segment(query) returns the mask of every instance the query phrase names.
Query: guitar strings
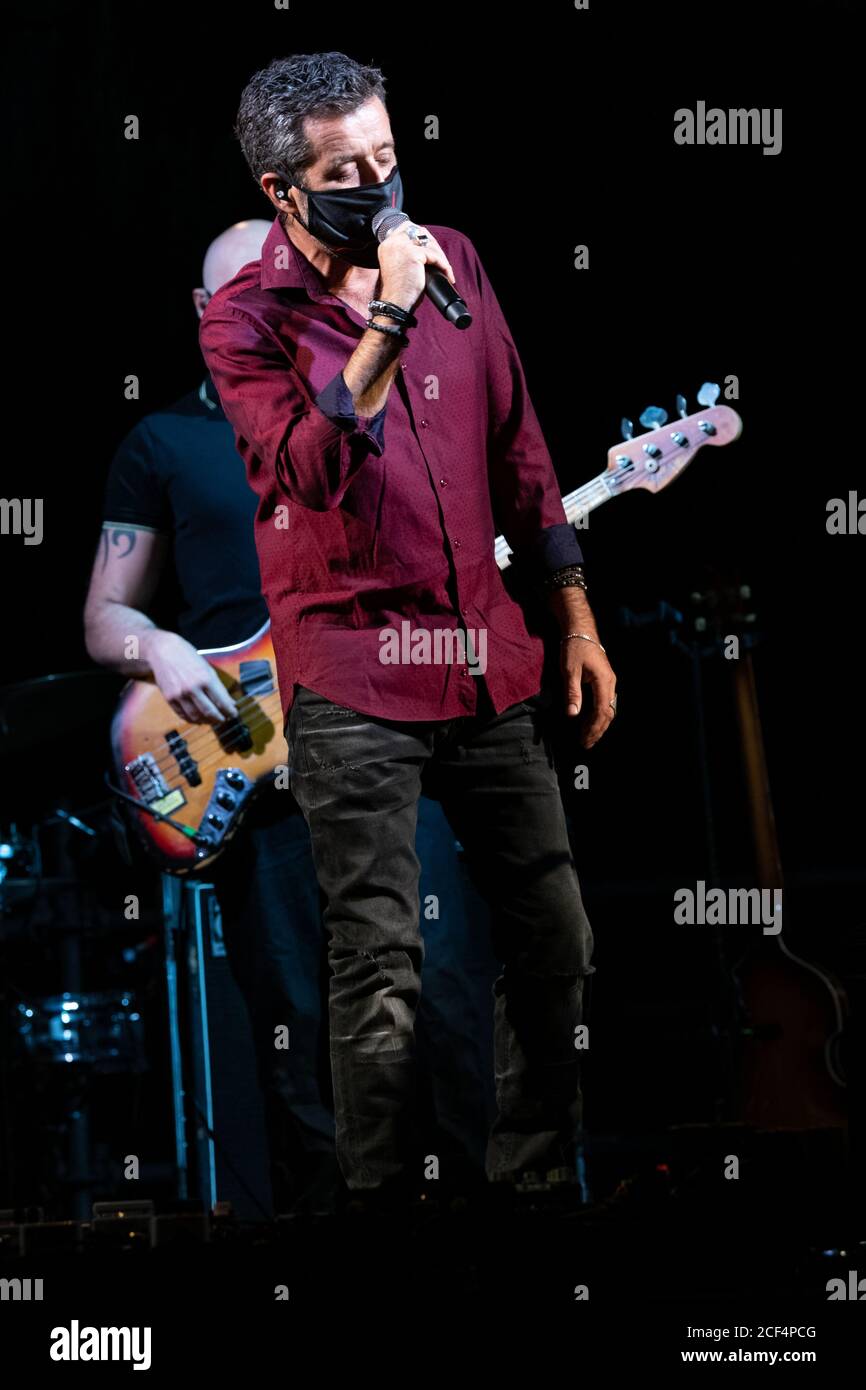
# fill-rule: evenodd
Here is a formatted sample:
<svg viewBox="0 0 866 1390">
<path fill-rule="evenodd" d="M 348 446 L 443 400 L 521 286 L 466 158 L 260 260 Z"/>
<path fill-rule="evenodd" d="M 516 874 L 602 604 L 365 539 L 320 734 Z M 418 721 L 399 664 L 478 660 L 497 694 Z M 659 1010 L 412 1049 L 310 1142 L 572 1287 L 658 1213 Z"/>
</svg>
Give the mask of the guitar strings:
<svg viewBox="0 0 866 1390">
<path fill-rule="evenodd" d="M 200 765 L 206 765 L 207 758 L 195 759 L 195 750 L 203 750 L 210 738 L 216 739 L 220 751 L 230 751 L 231 738 L 243 738 L 243 732 L 239 729 L 226 738 L 225 744 L 220 741 L 218 733 L 219 728 L 232 723 L 233 719 L 226 719 L 218 725 L 192 723 L 188 721 L 178 721 L 177 732 L 185 741 L 187 750 Z M 239 718 L 246 713 L 252 714 L 254 710 L 259 718 L 243 718 L 242 722 L 250 732 L 273 721 L 264 709 L 265 701 L 277 701 L 279 707 L 279 694 L 275 691 L 259 700 L 250 695 L 236 700 Z M 177 766 L 177 759 L 168 741 L 164 741 L 148 751 L 161 771 L 167 770 L 173 762 Z M 188 732 L 191 736 L 184 738 Z"/>
<path fill-rule="evenodd" d="M 228 741 L 214 753 L 199 759 L 196 765 L 199 770 L 207 769 L 209 765 L 220 762 L 225 753 L 230 753 L 232 749 Z M 184 778 L 180 767 L 176 765 L 172 770 L 161 766 L 160 771 L 167 775 L 167 780 Z M 252 730 L 263 727 L 269 724 L 273 725 L 273 721 L 265 718 L 252 722 L 247 726 Z M 147 804 L 142 800 L 142 807 Z"/>
<path fill-rule="evenodd" d="M 218 741 L 215 750 L 195 759 L 196 767 L 199 771 L 206 769 L 211 765 L 219 763 L 226 754 L 230 754 L 241 747 L 240 742 L 232 743 L 231 738 L 224 741 Z M 277 733 L 277 727 L 276 722 L 266 716 L 256 720 L 251 720 L 246 724 L 251 734 L 269 726 Z M 175 764 L 174 768 L 159 767 L 161 771 L 169 777 L 183 778 L 184 774 L 179 765 Z M 256 749 L 248 749 L 250 755 L 255 755 Z M 258 750 L 260 756 L 264 748 Z"/>
</svg>

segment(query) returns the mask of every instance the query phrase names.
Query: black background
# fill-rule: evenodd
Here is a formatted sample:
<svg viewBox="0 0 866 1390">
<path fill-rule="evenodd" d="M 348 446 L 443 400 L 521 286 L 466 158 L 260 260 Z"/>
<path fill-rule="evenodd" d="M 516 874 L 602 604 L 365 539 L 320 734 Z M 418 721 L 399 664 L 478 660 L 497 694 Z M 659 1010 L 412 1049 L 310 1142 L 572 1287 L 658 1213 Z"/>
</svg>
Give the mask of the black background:
<svg viewBox="0 0 866 1390">
<path fill-rule="evenodd" d="M 252 73 L 276 56 L 335 48 L 384 69 L 407 210 L 415 219 L 457 227 L 473 239 L 511 325 L 564 492 L 600 472 L 622 417 L 685 393 L 693 410 L 700 382 L 737 376 L 743 437 L 732 447 L 703 450 L 680 480 L 656 497 L 637 491 L 596 511 L 582 540 L 599 627 L 619 678 L 620 718 L 589 758 L 591 790 L 573 803 L 582 879 L 591 903 L 610 1006 L 657 988 L 688 997 L 696 964 L 669 914 L 670 888 L 707 876 L 689 668 L 660 632 L 623 629 L 618 611 L 684 602 L 711 566 L 751 583 L 763 641 L 754 658 L 790 903 L 801 938 L 827 958 L 863 918 L 857 768 L 862 739 L 855 679 L 863 633 L 858 606 L 863 538 L 826 534 L 826 501 L 863 486 L 854 369 L 856 115 L 862 83 L 852 4 L 625 5 L 594 0 L 586 13 L 566 3 L 529 6 L 299 3 L 283 13 L 264 0 L 234 5 L 13 4 L 7 79 L 6 360 L 4 493 L 45 497 L 45 541 L 37 548 L 3 537 L 6 680 L 86 667 L 80 616 L 99 529 L 102 486 L 113 447 L 137 419 L 195 386 L 202 374 L 191 296 L 208 242 L 238 218 L 270 216 L 231 132 L 240 92 Z M 707 664 L 707 715 L 723 876 L 734 884 L 754 881 L 727 663 Z M 773 158 L 756 147 L 678 147 L 673 138 L 675 109 L 706 106 L 784 108 L 782 153 Z M 126 374 L 140 376 L 141 401 L 123 399 Z M 573 269 L 573 246 L 588 244 L 590 270 Z M 645 903 L 664 891 L 661 932 Z M 126 115 L 140 117 L 141 139 L 123 139 Z M 428 115 L 439 117 L 439 140 L 423 138 Z"/>
</svg>

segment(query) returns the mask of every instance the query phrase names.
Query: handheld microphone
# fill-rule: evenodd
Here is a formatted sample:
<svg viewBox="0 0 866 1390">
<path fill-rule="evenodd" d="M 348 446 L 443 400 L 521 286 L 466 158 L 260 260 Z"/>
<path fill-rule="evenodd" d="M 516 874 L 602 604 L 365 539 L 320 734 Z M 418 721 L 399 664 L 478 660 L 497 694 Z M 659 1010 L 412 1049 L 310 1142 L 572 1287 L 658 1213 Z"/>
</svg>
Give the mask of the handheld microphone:
<svg viewBox="0 0 866 1390">
<path fill-rule="evenodd" d="M 425 269 L 425 292 L 427 296 L 444 317 L 456 327 L 460 329 L 467 329 L 472 324 L 472 316 L 461 296 L 442 271 L 428 265 Z M 404 222 L 410 221 L 407 214 L 385 205 L 372 218 L 371 227 L 378 241 L 382 242 L 390 231 Z"/>
</svg>

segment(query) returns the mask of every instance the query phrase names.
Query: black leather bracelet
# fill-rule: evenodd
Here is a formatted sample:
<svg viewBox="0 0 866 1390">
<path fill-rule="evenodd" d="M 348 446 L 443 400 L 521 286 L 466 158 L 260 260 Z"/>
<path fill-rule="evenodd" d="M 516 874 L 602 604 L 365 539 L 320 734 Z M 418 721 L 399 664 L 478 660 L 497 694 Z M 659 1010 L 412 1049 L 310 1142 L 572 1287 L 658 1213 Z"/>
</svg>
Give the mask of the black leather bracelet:
<svg viewBox="0 0 866 1390">
<path fill-rule="evenodd" d="M 393 318 L 399 323 L 409 327 L 417 327 L 417 319 L 411 312 L 391 302 L 374 299 L 368 302 L 368 310 Z"/>
<path fill-rule="evenodd" d="M 365 326 L 370 329 L 384 333 L 389 336 L 395 337 L 399 337 L 404 345 L 408 345 L 409 339 L 399 326 L 391 327 L 374 323 L 372 319 L 368 319 Z"/>
</svg>

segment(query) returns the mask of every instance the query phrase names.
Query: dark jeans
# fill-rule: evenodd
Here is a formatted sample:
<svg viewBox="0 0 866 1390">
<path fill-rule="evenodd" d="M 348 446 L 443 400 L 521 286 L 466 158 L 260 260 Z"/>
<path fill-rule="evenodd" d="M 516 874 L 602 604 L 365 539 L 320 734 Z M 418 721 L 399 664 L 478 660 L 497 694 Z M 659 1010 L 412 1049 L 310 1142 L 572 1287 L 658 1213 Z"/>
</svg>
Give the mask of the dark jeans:
<svg viewBox="0 0 866 1390">
<path fill-rule="evenodd" d="M 213 868 L 212 877 L 220 904 L 228 961 L 249 1011 L 270 1155 L 272 1188 L 276 1211 L 286 1211 L 330 1169 L 335 1170 L 334 1127 L 327 1031 L 327 970 L 321 899 L 312 859 L 310 837 L 304 818 L 289 796 L 270 790 L 251 806 L 245 825 Z M 289 1048 L 275 1048 L 275 1028 L 289 1028 Z"/>
<path fill-rule="evenodd" d="M 287 1211 L 314 1188 L 327 1193 L 338 1176 L 328 1031 L 328 962 L 322 898 L 317 884 L 309 829 L 289 792 L 272 791 L 254 801 L 246 821 L 212 871 L 221 910 L 229 964 L 249 1010 L 270 1155 L 271 1181 L 276 1210 Z M 415 848 L 421 864 L 421 901 L 436 897 L 436 910 L 422 911 L 422 930 L 426 949 L 425 992 L 418 1018 L 418 1042 L 423 1086 L 422 1115 L 429 1141 L 461 1178 L 482 1174 L 487 1132 L 494 1110 L 492 1022 L 488 1015 L 491 988 L 500 968 L 491 946 L 487 908 L 458 853 L 454 835 L 437 801 L 420 797 Z M 290 1048 L 274 1048 L 275 1027 L 289 1027 Z"/>
<path fill-rule="evenodd" d="M 517 1176 L 523 1170 L 574 1165 L 583 1104 L 574 1029 L 582 1022 L 584 978 L 591 973 L 592 936 L 572 859 L 557 779 L 537 697 L 501 712 L 430 722 L 389 721 L 350 710 L 299 686 L 287 722 L 292 789 L 309 825 L 318 880 L 327 900 L 330 1042 L 338 1161 L 349 1188 L 372 1189 L 422 1174 L 415 1125 L 415 1021 L 421 993 L 424 947 L 419 921 L 419 862 L 415 852 L 416 811 L 422 787 L 440 800 L 492 909 L 495 952 L 505 965 L 493 988 L 496 1114 L 489 1136 L 484 1168 L 490 1181 Z"/>
<path fill-rule="evenodd" d="M 439 802 L 425 795 L 419 797 L 415 848 L 420 864 L 420 924 L 424 947 L 424 986 L 416 1017 L 416 1058 L 420 1087 L 419 1108 L 426 1152 L 436 1152 L 459 1186 L 466 1179 L 483 1181 L 487 1137 L 495 1112 L 493 1025 L 490 993 L 502 967 L 493 950 L 489 910 L 470 873 L 467 862 Z"/>
</svg>

